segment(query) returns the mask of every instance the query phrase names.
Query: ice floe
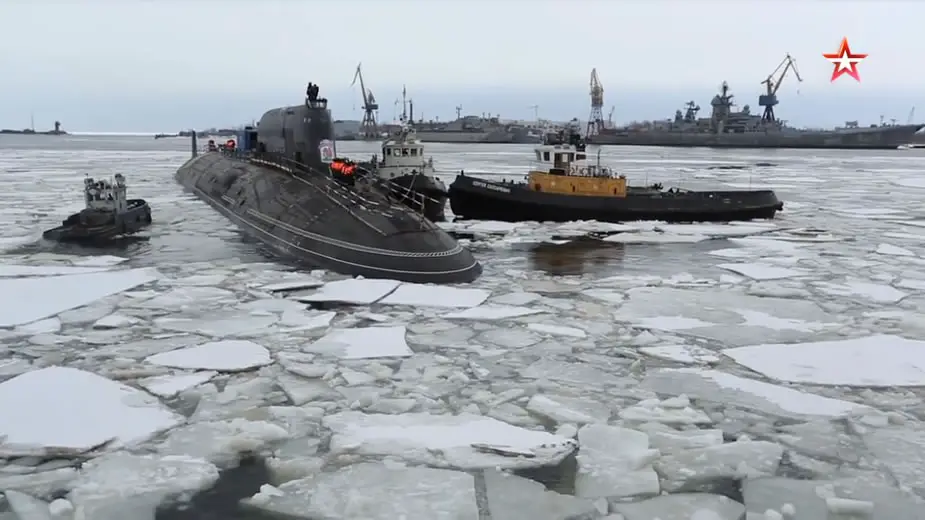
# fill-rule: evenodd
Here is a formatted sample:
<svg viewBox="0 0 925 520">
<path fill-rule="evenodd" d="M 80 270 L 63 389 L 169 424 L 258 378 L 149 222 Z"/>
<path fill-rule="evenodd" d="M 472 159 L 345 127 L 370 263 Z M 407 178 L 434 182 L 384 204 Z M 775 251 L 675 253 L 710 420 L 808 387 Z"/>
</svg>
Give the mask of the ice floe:
<svg viewBox="0 0 925 520">
<path fill-rule="evenodd" d="M 491 418 L 468 414 L 452 416 L 415 413 L 398 415 L 368 414 L 357 412 L 341 412 L 323 418 L 323 425 L 335 432 L 329 445 L 332 453 L 352 453 L 370 456 L 394 456 L 410 462 L 438 467 L 450 467 L 460 469 L 503 468 L 512 469 L 555 465 L 577 448 L 575 441 L 545 432 L 527 430 Z"/>
<path fill-rule="evenodd" d="M 841 417 L 870 411 L 869 407 L 841 400 L 829 398 L 799 390 L 742 377 L 716 370 L 706 370 L 694 368 L 650 370 L 643 379 L 642 386 L 660 393 L 676 395 L 684 393 L 693 398 L 704 400 L 717 400 L 727 404 L 760 411 L 772 415 L 788 417 L 818 416 Z"/>
<path fill-rule="evenodd" d="M 352 329 L 337 329 L 330 332 L 310 345 L 302 347 L 302 351 L 332 355 L 344 359 L 362 359 L 392 357 L 407 357 L 413 354 L 405 339 L 406 329 L 403 325 L 390 327 L 371 327 Z"/>
<path fill-rule="evenodd" d="M 296 300 L 311 303 L 333 302 L 360 305 L 367 305 L 378 301 L 387 296 L 399 286 L 400 282 L 393 280 L 355 278 L 335 281 L 326 283 L 312 294 L 297 296 Z"/>
<path fill-rule="evenodd" d="M 719 264 L 718 267 L 746 276 L 752 279 L 761 281 L 788 278 L 809 274 L 806 270 L 785 268 L 763 263 L 738 263 L 728 264 Z"/>
<path fill-rule="evenodd" d="M 272 363 L 270 352 L 264 347 L 249 340 L 225 340 L 211 342 L 192 347 L 178 349 L 153 355 L 144 360 L 149 363 L 173 368 L 211 370 L 222 372 L 233 372 L 249 370 Z"/>
<path fill-rule="evenodd" d="M 545 312 L 541 309 L 514 306 L 494 305 L 488 304 L 463 310 L 443 314 L 441 317 L 449 319 L 472 320 L 486 320 L 484 321 L 499 320 L 525 316 Z"/>
<path fill-rule="evenodd" d="M 77 518 L 95 519 L 136 518 L 152 518 L 158 506 L 174 500 L 184 500 L 194 493 L 211 487 L 219 478 L 218 467 L 204 460 L 186 456 L 135 455 L 122 452 L 108 454 L 84 464 L 68 496 L 69 501 L 73 504 Z"/>
<path fill-rule="evenodd" d="M 72 275 L 92 273 L 107 271 L 109 267 L 90 267 L 60 266 L 20 265 L 4 264 L 0 264 L 0 278 L 11 277 L 33 277 L 56 276 Z"/>
<path fill-rule="evenodd" d="M 467 289 L 451 287 L 419 284 L 403 283 L 392 292 L 383 298 L 379 303 L 389 305 L 404 305 L 451 308 L 465 308 L 474 307 L 481 304 L 490 296 L 490 292 L 482 289 Z"/>
<path fill-rule="evenodd" d="M 897 246 L 890 244 L 882 243 L 877 246 L 875 252 L 878 254 L 890 256 L 894 256 L 909 257 L 916 256 L 916 254 L 908 249 Z"/>
<path fill-rule="evenodd" d="M 153 281 L 157 278 L 153 270 L 147 269 L 132 269 L 116 271 L 28 278 L 19 278 L 0 280 L 0 327 L 8 327 L 28 323 L 88 304 L 105 297 L 122 292 Z"/>
<path fill-rule="evenodd" d="M 664 345 L 662 346 L 649 346 L 639 347 L 638 350 L 646 355 L 670 361 L 687 364 L 712 364 L 720 361 L 720 357 L 715 353 L 705 348 L 694 345 Z"/>
<path fill-rule="evenodd" d="M 219 373 L 216 371 L 201 371 L 187 374 L 178 374 L 157 376 L 139 380 L 138 384 L 147 391 L 159 397 L 168 398 L 174 397 L 180 393 L 205 383 L 209 381 Z"/>
<path fill-rule="evenodd" d="M 887 334 L 860 338 L 793 344 L 765 344 L 729 349 L 723 352 L 738 363 L 767 376 L 781 381 L 828 385 L 885 387 L 900 386 L 925 386 L 925 341 L 913 340 Z"/>
<path fill-rule="evenodd" d="M 658 450 L 650 449 L 647 435 L 639 431 L 607 425 L 587 425 L 578 430 L 578 439 L 581 449 L 578 454 L 578 472 L 575 482 L 576 496 L 594 498 L 619 498 L 657 495 L 660 490 L 659 478 L 651 465 L 659 458 Z"/>
<path fill-rule="evenodd" d="M 409 467 L 399 464 L 360 463 L 329 472 L 287 482 L 278 487 L 264 485 L 258 493 L 243 502 L 247 507 L 289 518 L 323 518 L 329 520 L 397 520 L 475 519 L 479 517 L 473 475 L 461 472 L 423 467 Z"/>
<path fill-rule="evenodd" d="M 181 423 L 183 419 L 160 404 L 158 400 L 138 390 L 91 373 L 67 367 L 49 367 L 22 374 L 0 384 L 0 453 L 8 455 L 72 455 L 107 446 L 114 447 L 123 446 L 146 440 L 153 435 Z"/>
</svg>

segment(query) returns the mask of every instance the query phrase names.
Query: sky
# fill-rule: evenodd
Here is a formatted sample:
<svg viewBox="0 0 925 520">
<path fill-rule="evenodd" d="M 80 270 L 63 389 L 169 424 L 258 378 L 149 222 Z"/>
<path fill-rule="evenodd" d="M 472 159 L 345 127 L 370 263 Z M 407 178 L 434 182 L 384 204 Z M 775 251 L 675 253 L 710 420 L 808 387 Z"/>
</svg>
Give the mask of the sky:
<svg viewBox="0 0 925 520">
<path fill-rule="evenodd" d="M 587 119 L 590 109 L 588 78 L 595 67 L 604 86 L 604 117 L 613 109 L 614 123 L 669 117 L 687 101 L 696 101 L 708 116 L 710 99 L 726 79 L 739 105 L 749 104 L 755 113 L 763 81 L 789 52 L 795 59 L 803 82 L 788 74 L 778 92 L 777 116 L 797 126 L 836 126 L 850 120 L 876 124 L 881 116 L 905 123 L 913 106 L 921 106 L 916 122 L 925 122 L 925 68 L 909 65 L 925 52 L 925 39 L 917 37 L 925 14 L 925 1 L 747 0 L 1 0 L 0 5 L 0 128 L 27 128 L 33 115 L 37 129 L 50 128 L 57 118 L 69 131 L 152 132 L 244 124 L 258 118 L 269 108 L 302 103 L 307 81 L 317 82 L 337 119 L 361 119 L 361 90 L 350 83 L 361 61 L 366 85 L 380 102 L 380 120 L 391 120 L 399 111 L 394 103 L 405 85 L 418 117 L 453 120 L 460 105 L 464 114 L 494 113 L 509 119 L 533 119 L 535 104 L 540 117 L 554 120 Z M 861 82 L 846 76 L 830 82 L 834 66 L 821 56 L 836 51 L 842 38 L 847 36 L 853 52 L 870 55 L 858 66 Z"/>
</svg>

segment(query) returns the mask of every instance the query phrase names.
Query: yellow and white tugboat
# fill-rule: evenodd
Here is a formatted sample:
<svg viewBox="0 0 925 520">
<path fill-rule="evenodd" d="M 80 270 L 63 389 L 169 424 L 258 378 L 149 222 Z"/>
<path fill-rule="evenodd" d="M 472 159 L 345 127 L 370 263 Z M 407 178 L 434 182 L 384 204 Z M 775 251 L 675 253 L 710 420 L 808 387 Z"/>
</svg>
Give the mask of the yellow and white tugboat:
<svg viewBox="0 0 925 520">
<path fill-rule="evenodd" d="M 556 221 L 594 220 L 605 222 L 618 222 L 640 220 L 654 220 L 671 222 L 730 221 L 773 218 L 784 206 L 772 190 L 692 191 L 674 188 L 666 190 L 660 185 L 641 187 L 628 186 L 626 177 L 600 165 L 599 155 L 597 164 L 588 164 L 585 140 L 573 129 L 547 137 L 546 143 L 535 149 L 539 166 L 528 174 L 526 182 L 498 182 L 463 174 L 458 175 L 449 188 L 450 206 L 456 218 L 507 221 Z"/>
</svg>

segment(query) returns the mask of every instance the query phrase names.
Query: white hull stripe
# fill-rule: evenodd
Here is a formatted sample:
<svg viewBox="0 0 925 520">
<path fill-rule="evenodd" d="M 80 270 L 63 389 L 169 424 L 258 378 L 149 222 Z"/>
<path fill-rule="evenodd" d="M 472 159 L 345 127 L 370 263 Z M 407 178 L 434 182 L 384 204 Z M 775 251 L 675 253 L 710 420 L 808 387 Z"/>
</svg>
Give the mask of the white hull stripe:
<svg viewBox="0 0 925 520">
<path fill-rule="evenodd" d="M 225 207 L 212 197 L 195 187 L 192 190 L 211 203 L 211 205 L 225 214 L 234 221 L 241 223 L 262 234 L 268 236 L 278 242 L 293 249 L 301 251 L 310 255 L 332 261 L 340 264 L 387 273 L 418 275 L 440 275 L 453 274 L 467 271 L 477 266 L 478 262 L 474 260 L 468 267 L 441 271 L 425 271 L 392 269 L 352 262 L 307 249 L 276 236 L 251 222 Z M 458 246 L 461 252 L 462 248 Z"/>
</svg>

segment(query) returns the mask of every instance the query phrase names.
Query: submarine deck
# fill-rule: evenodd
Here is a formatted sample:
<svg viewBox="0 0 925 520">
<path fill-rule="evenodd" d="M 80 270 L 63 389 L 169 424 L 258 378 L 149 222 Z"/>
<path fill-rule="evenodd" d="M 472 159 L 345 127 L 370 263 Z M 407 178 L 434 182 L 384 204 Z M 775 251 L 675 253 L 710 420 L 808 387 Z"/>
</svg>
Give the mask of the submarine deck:
<svg viewBox="0 0 925 520">
<path fill-rule="evenodd" d="M 280 255 L 310 266 L 350 275 L 424 283 L 464 283 L 474 281 L 481 273 L 481 266 L 468 250 L 459 245 L 452 237 L 419 214 L 387 197 L 373 186 L 359 183 L 353 187 L 348 187 L 329 176 L 274 154 L 239 156 L 216 152 L 193 157 L 178 169 L 176 176 L 177 181 L 232 221 L 245 233 L 264 243 Z"/>
</svg>

